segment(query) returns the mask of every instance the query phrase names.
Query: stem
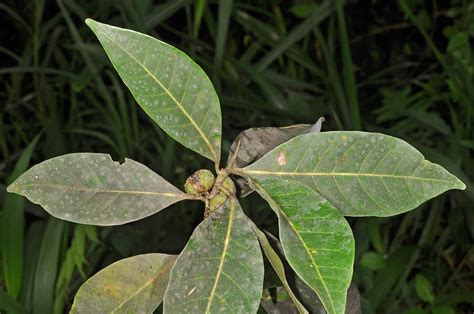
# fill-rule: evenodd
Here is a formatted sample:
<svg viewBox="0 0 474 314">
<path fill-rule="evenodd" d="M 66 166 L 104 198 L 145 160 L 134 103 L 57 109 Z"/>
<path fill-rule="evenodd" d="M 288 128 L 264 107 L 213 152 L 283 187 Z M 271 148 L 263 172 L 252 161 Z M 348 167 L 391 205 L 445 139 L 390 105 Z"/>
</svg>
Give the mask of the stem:
<svg viewBox="0 0 474 314">
<path fill-rule="evenodd" d="M 221 170 L 217 170 L 217 177 L 214 185 L 211 191 L 207 197 L 209 199 L 215 196 L 221 189 L 222 185 L 224 181 L 229 175 L 230 171 L 229 170 L 231 169 L 223 169 Z"/>
<path fill-rule="evenodd" d="M 228 165 L 227 165 L 226 169 L 230 169 L 234 168 L 235 163 L 239 152 L 240 148 L 241 141 L 239 140 L 237 144 L 237 146 L 230 160 Z"/>
</svg>

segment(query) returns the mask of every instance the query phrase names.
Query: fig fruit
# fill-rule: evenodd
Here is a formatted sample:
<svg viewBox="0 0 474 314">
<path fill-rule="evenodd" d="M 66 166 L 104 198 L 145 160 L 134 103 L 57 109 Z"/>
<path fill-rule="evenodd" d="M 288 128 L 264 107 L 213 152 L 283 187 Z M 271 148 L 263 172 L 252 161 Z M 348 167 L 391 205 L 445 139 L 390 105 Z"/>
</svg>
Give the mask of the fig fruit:
<svg viewBox="0 0 474 314">
<path fill-rule="evenodd" d="M 190 176 L 186 180 L 184 188 L 185 188 L 186 193 L 193 195 L 199 195 L 209 191 L 213 187 L 215 182 L 215 178 L 213 174 L 210 170 L 204 169 L 200 169 L 195 172 Z"/>
</svg>

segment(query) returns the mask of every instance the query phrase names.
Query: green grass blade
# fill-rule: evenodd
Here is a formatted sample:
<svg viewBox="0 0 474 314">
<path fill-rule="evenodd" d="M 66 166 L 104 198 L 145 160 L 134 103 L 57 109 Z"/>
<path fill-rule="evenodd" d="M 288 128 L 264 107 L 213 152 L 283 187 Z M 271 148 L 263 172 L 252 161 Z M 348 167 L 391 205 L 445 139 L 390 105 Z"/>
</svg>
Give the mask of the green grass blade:
<svg viewBox="0 0 474 314">
<path fill-rule="evenodd" d="M 21 304 L 17 303 L 10 295 L 1 288 L 0 289 L 0 310 L 4 310 L 7 313 L 19 314 L 26 313 L 25 309 L 23 308 Z M 0 311 L 1 314 L 4 311 Z"/>
<path fill-rule="evenodd" d="M 23 213 L 24 200 L 21 196 L 6 192 L 3 207 L 3 216 L 1 228 L 1 246 L 2 252 L 3 270 L 5 281 L 6 290 L 11 297 L 16 300 L 19 295 L 22 281 L 23 263 L 23 246 L 24 224 L 24 211 Z M 31 156 L 40 136 L 36 136 L 23 152 L 17 163 L 12 173 L 7 179 L 7 185 L 14 181 L 20 175 L 27 170 Z"/>
<path fill-rule="evenodd" d="M 233 0 L 224 0 L 219 2 L 218 17 L 218 25 L 216 43 L 216 49 L 214 59 L 214 64 L 217 69 L 221 64 L 223 57 L 226 45 L 228 31 L 233 5 Z"/>
<path fill-rule="evenodd" d="M 339 36 L 342 54 L 343 74 L 346 92 L 352 123 L 352 128 L 355 130 L 361 130 L 361 125 L 360 112 L 358 98 L 357 88 L 355 80 L 354 72 L 348 36 L 342 0 L 338 0 L 336 6 L 337 17 L 339 28 Z"/>
<path fill-rule="evenodd" d="M 329 16 L 333 9 L 330 1 L 326 1 L 325 3 L 317 8 L 302 22 L 297 26 L 285 37 L 280 40 L 278 44 L 276 44 L 270 52 L 260 59 L 256 65 L 257 71 L 262 71 L 268 66 L 276 59 L 286 50 L 297 41 L 301 39 L 317 25 Z"/>
<path fill-rule="evenodd" d="M 417 28 L 423 37 L 430 48 L 433 52 L 435 56 L 445 69 L 445 70 L 449 70 L 450 68 L 447 64 L 443 55 L 436 46 L 431 38 L 431 37 L 426 31 L 420 23 L 420 22 L 416 17 L 413 12 L 404 0 L 401 0 L 399 3 L 401 8 L 403 12 Z"/>
<path fill-rule="evenodd" d="M 207 6 L 207 1 L 205 0 L 197 0 L 195 4 L 194 10 L 193 31 L 193 37 L 197 39 L 199 32 L 202 20 L 203 14 Z"/>
<path fill-rule="evenodd" d="M 28 229 L 25 239 L 25 256 L 23 278 L 22 288 L 20 298 L 21 303 L 25 306 L 28 311 L 31 312 L 33 305 L 32 306 L 33 296 L 33 287 L 37 261 L 42 238 L 44 233 L 46 222 L 39 220 L 32 223 Z"/>
<path fill-rule="evenodd" d="M 60 246 L 63 234 L 64 222 L 51 217 L 48 222 L 42 240 L 38 257 L 33 287 L 33 314 L 37 314 L 52 313 L 53 309 L 55 285 L 58 269 L 58 263 L 60 250 Z"/>
<path fill-rule="evenodd" d="M 27 33 L 31 34 L 32 31 L 31 28 L 19 14 L 13 9 L 3 3 L 0 3 L 0 11 L 3 11 L 14 20 L 24 28 L 27 32 Z"/>
<path fill-rule="evenodd" d="M 186 0 L 174 0 L 172 1 L 168 1 L 156 7 L 156 9 L 144 18 L 144 30 L 150 30 L 154 28 L 160 24 L 181 9 L 188 1 Z"/>
<path fill-rule="evenodd" d="M 85 230 L 88 225 L 77 225 L 74 231 L 74 235 L 71 241 L 71 245 L 67 248 L 64 259 L 62 259 L 57 280 L 55 286 L 54 313 L 63 313 L 65 305 L 67 301 L 68 293 L 69 293 L 68 288 L 71 282 L 73 275 L 76 270 L 81 274 L 84 279 L 85 276 L 83 267 L 86 262 L 85 258 L 86 232 Z"/>
<path fill-rule="evenodd" d="M 318 41 L 321 46 L 321 50 L 325 61 L 328 74 L 329 78 L 330 86 L 334 95 L 338 107 L 345 127 L 348 128 L 350 123 L 350 115 L 347 109 L 347 103 L 342 84 L 340 77 L 338 73 L 337 68 L 333 54 L 327 42 L 319 29 L 315 29 L 315 35 Z M 331 115 L 335 118 L 335 114 Z"/>
</svg>

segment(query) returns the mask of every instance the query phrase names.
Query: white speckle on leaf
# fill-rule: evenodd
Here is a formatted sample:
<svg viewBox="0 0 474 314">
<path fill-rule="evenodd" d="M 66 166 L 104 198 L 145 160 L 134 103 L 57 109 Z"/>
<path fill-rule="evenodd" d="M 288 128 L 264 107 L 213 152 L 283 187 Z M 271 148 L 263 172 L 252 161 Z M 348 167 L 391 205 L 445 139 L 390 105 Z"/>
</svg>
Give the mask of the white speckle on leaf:
<svg viewBox="0 0 474 314">
<path fill-rule="evenodd" d="M 187 295 L 190 296 L 196 289 L 196 287 L 193 287 L 188 293 Z"/>
</svg>

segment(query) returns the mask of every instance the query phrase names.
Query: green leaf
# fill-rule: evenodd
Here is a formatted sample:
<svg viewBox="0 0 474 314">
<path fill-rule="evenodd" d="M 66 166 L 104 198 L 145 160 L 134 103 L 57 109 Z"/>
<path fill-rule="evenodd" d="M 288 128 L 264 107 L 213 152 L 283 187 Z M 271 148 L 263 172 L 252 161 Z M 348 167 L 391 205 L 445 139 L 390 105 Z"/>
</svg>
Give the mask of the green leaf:
<svg viewBox="0 0 474 314">
<path fill-rule="evenodd" d="M 328 313 L 344 313 L 347 290 L 351 282 L 354 257 L 354 239 L 349 225 L 339 211 L 326 200 L 305 185 L 294 181 L 278 179 L 274 180 L 266 180 L 256 181 L 255 186 L 258 193 L 267 201 L 277 214 L 279 219 L 280 239 L 286 257 L 290 265 L 302 280 L 316 291 Z"/>
<path fill-rule="evenodd" d="M 433 303 L 435 299 L 431 282 L 424 276 L 418 273 L 415 277 L 415 289 L 417 293 L 421 300 L 425 301 L 423 302 Z"/>
<path fill-rule="evenodd" d="M 82 278 L 86 278 L 83 267 L 87 264 L 85 256 L 86 254 L 86 249 L 89 251 L 93 250 L 97 247 L 97 243 L 87 243 L 87 230 L 93 229 L 93 226 L 85 225 L 76 225 L 75 227 L 74 234 L 69 247 L 66 251 L 60 266 L 58 277 L 55 284 L 54 313 L 63 313 L 67 301 L 68 301 L 70 292 L 68 288 L 73 281 L 73 276 L 75 272 L 78 272 Z"/>
<path fill-rule="evenodd" d="M 319 299 L 315 291 L 312 289 L 297 276 L 295 275 L 293 279 L 292 287 L 296 295 L 311 313 L 326 313 L 323 305 Z M 345 309 L 345 314 L 361 314 L 361 307 L 359 291 L 355 285 L 352 282 L 347 291 L 347 295 Z"/>
<path fill-rule="evenodd" d="M 27 313 L 27 311 L 23 308 L 21 304 L 20 304 L 9 295 L 0 287 L 0 310 L 3 310 L 7 312 L 5 313 L 11 313 L 20 314 Z"/>
<path fill-rule="evenodd" d="M 389 216 L 408 211 L 418 206 L 425 201 L 451 189 L 464 189 L 466 185 L 443 168 L 424 159 L 423 155 L 403 140 L 377 133 L 353 132 L 326 132 L 315 134 L 303 134 L 275 148 L 258 161 L 239 171 L 244 175 L 257 180 L 280 177 L 295 180 L 309 186 L 341 210 L 344 215 L 353 216 Z"/>
<path fill-rule="evenodd" d="M 86 19 L 86 23 L 95 33 L 108 55 L 112 63 L 138 103 L 143 109 L 166 133 L 185 146 L 216 162 L 220 161 L 221 129 L 221 117 L 219 100 L 211 82 L 203 70 L 185 54 L 179 50 L 167 44 L 149 36 L 137 32 L 100 23 L 90 19 Z"/>
<path fill-rule="evenodd" d="M 383 257 L 379 254 L 375 252 L 365 252 L 362 256 L 360 263 L 361 265 L 362 266 L 373 271 L 378 270 L 383 268 L 385 264 Z"/>
<path fill-rule="evenodd" d="M 287 281 L 296 297 L 310 313 L 325 313 L 324 307 L 315 291 L 306 284 L 301 278 L 296 275 L 294 271 L 288 263 L 285 257 L 282 246 L 279 240 L 271 234 L 267 232 L 264 232 L 272 247 L 278 255 L 283 263 L 285 268 Z M 360 314 L 361 312 L 360 296 L 357 288 L 352 282 L 347 291 L 347 296 L 345 310 L 345 314 Z"/>
<path fill-rule="evenodd" d="M 235 198 L 230 198 L 225 205 L 218 209 L 196 228 L 186 246 L 178 258 L 176 264 L 171 273 L 169 285 L 164 298 L 164 313 L 255 313 L 258 308 L 263 286 L 263 260 L 257 239 L 250 225 L 250 221 L 243 212 Z"/>
<path fill-rule="evenodd" d="M 377 271 L 374 279 L 372 279 L 373 284 L 373 288 L 365 292 L 367 300 L 370 300 L 370 304 L 373 309 L 383 312 L 385 308 L 384 305 L 395 288 L 397 283 L 403 275 L 406 266 L 409 262 L 415 248 L 405 245 L 392 252 L 387 258 L 384 268 Z"/>
<path fill-rule="evenodd" d="M 83 224 L 104 225 L 113 225 L 122 224 L 146 217 L 178 201 L 185 199 L 187 196 L 158 175 L 145 166 L 135 161 L 127 159 L 121 164 L 112 160 L 110 155 L 91 153 L 75 153 L 52 158 L 34 166 L 16 180 L 7 190 L 27 197 L 31 202 L 39 204 L 55 217 Z"/>
<path fill-rule="evenodd" d="M 443 305 L 437 305 L 432 308 L 432 314 L 455 314 L 455 310 L 450 306 L 449 305 L 445 305 L 441 304 Z"/>
<path fill-rule="evenodd" d="M 276 252 L 272 247 L 269 241 L 264 233 L 251 221 L 251 225 L 267 258 L 278 276 L 287 292 L 294 304 L 299 313 L 309 313 L 305 308 L 300 302 L 294 294 L 286 278 L 285 272 L 284 265 L 282 261 Z"/>
<path fill-rule="evenodd" d="M 279 145 L 291 139 L 296 136 L 307 133 L 319 133 L 325 118 L 321 117 L 315 124 L 301 124 L 282 127 L 263 127 L 246 129 L 239 134 L 234 140 L 231 146 L 228 159 L 228 165 L 235 154 L 238 147 L 237 155 L 235 157 L 235 166 L 240 168 L 245 167 L 257 160 L 261 158 L 267 153 Z M 240 196 L 245 196 L 251 193 L 252 191 L 248 186 L 245 178 L 235 178 L 235 180 L 240 189 Z"/>
<path fill-rule="evenodd" d="M 0 243 L 3 271 L 6 290 L 13 299 L 18 299 L 21 287 L 23 273 L 24 235 L 24 198 L 10 193 L 6 193 L 3 202 L 2 220 L 0 226 L 1 237 Z M 19 176 L 26 171 L 32 154 L 39 138 L 38 134 L 26 148 L 18 160 L 10 176 L 7 177 L 6 182 L 8 184 L 12 182 Z"/>
<path fill-rule="evenodd" d="M 169 280 L 170 271 L 176 260 L 176 256 L 163 254 L 151 253 L 131 257 L 120 260 L 114 263 L 100 271 L 84 283 L 78 291 L 70 313 L 151 313 L 158 307 L 161 302 Z"/>
<path fill-rule="evenodd" d="M 235 161 L 236 166 L 240 167 L 244 167 L 261 158 L 267 153 L 279 145 L 299 135 L 307 133 L 319 133 L 325 118 L 320 117 L 315 124 L 301 124 L 282 127 L 262 127 L 246 129 L 239 134 L 234 140 L 231 146 L 228 161 L 229 163 L 237 149 L 238 146 L 239 148 Z"/>
</svg>

